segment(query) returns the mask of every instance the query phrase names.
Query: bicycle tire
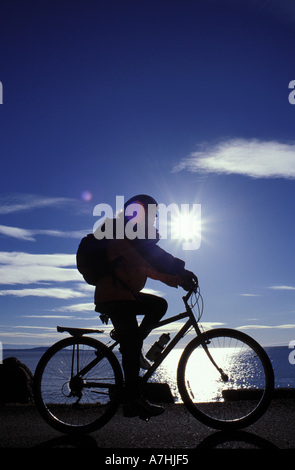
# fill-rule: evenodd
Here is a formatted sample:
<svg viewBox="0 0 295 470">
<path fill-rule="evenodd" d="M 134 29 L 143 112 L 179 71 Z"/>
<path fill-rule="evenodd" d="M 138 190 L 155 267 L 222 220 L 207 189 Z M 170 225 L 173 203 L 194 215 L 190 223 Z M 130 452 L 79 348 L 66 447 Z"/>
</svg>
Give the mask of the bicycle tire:
<svg viewBox="0 0 295 470">
<path fill-rule="evenodd" d="M 63 339 L 52 346 L 44 353 L 37 366 L 34 376 L 33 387 L 35 404 L 43 419 L 52 427 L 61 432 L 68 434 L 87 433 L 92 432 L 102 427 L 113 417 L 120 403 L 120 395 L 123 383 L 123 377 L 120 365 L 115 355 L 104 343 L 92 338 L 75 336 Z M 88 372 L 76 381 L 76 386 L 71 379 L 73 349 L 79 347 L 79 353 L 80 371 L 87 362 L 99 357 L 100 361 Z M 77 357 L 73 366 L 77 367 Z"/>
<path fill-rule="evenodd" d="M 184 404 L 190 413 L 202 423 L 215 429 L 224 430 L 231 430 L 238 429 L 248 426 L 258 420 L 266 411 L 271 401 L 274 387 L 274 375 L 271 363 L 264 349 L 251 337 L 240 331 L 225 328 L 210 330 L 202 334 L 202 338 L 198 337 L 193 339 L 185 348 L 179 361 L 177 372 L 177 381 L 180 394 Z M 204 339 L 208 342 L 207 346 L 213 358 L 217 364 L 228 376 L 228 380 L 222 378 L 220 374 L 210 361 L 202 345 Z"/>
</svg>

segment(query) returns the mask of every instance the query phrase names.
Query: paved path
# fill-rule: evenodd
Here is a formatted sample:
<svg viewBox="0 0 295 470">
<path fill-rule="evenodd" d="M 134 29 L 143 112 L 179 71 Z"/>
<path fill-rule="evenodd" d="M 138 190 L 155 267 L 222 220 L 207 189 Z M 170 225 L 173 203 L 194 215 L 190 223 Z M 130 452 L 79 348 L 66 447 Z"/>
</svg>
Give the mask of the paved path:
<svg viewBox="0 0 295 470">
<path fill-rule="evenodd" d="M 151 420 L 147 423 L 135 418 L 124 418 L 120 409 L 112 420 L 101 429 L 87 436 L 76 441 L 61 434 L 49 427 L 42 419 L 33 405 L 12 405 L 0 406 L 0 448 L 43 448 L 72 446 L 73 447 L 91 447 L 103 450 L 103 455 L 112 454 L 111 449 L 133 449 L 133 454 L 135 449 L 174 449 L 183 454 L 188 450 L 212 449 L 219 445 L 220 441 L 226 441 L 223 445 L 227 448 L 243 449 L 251 447 L 255 444 L 260 448 L 295 449 L 295 399 L 275 399 L 265 415 L 256 423 L 240 432 L 236 432 L 231 436 L 213 430 L 200 423 L 188 413 L 183 405 L 165 405 L 166 410 L 164 414 Z"/>
</svg>

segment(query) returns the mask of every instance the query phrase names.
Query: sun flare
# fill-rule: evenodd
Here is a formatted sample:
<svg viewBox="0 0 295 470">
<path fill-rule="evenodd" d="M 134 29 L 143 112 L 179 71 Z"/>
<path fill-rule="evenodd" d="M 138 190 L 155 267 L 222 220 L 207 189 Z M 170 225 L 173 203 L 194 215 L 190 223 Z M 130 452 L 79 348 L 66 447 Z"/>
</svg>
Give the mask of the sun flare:
<svg viewBox="0 0 295 470">
<path fill-rule="evenodd" d="M 185 244 L 183 245 L 188 247 L 183 249 L 190 249 L 200 245 L 201 237 L 201 206 L 198 204 L 194 204 L 190 208 L 188 204 L 182 204 L 180 208 L 172 214 L 170 225 L 171 237 L 173 239 Z"/>
</svg>

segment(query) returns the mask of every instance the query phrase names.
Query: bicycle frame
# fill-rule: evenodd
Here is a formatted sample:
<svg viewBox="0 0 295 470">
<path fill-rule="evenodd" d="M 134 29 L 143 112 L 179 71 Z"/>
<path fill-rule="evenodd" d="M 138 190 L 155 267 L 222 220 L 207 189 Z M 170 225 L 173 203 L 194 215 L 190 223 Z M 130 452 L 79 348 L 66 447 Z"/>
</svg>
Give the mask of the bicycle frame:
<svg viewBox="0 0 295 470">
<path fill-rule="evenodd" d="M 188 300 L 194 291 L 189 291 L 183 298 L 184 304 L 185 302 L 186 311 L 163 320 L 157 323 L 153 329 L 156 329 L 168 324 L 175 322 L 184 318 L 189 318 L 186 322 L 180 329 L 173 338 L 159 355 L 159 356 L 147 371 L 142 377 L 142 379 L 146 383 L 156 370 L 176 345 L 185 335 L 191 327 L 193 327 L 198 338 L 200 338 L 202 346 L 211 362 L 221 375 L 222 379 L 226 382 L 228 378 L 225 373 L 218 366 L 212 357 L 207 347 L 207 341 L 205 335 L 201 331 L 192 309 L 188 304 Z M 100 360 L 99 354 L 97 354 L 97 358 L 93 359 L 88 365 L 78 372 L 77 376 L 82 376 L 94 367 Z M 120 342 L 116 341 L 107 348 L 112 351 Z"/>
<path fill-rule="evenodd" d="M 196 319 L 191 307 L 188 304 L 188 300 L 194 291 L 189 291 L 183 298 L 184 304 L 185 302 L 186 311 L 182 313 L 173 316 L 157 323 L 153 329 L 156 329 L 162 326 L 175 322 L 184 318 L 189 318 L 186 322 L 176 334 L 174 338 L 173 338 L 159 355 L 159 356 L 149 368 L 146 373 L 142 376 L 142 380 L 146 383 L 149 379 L 169 354 L 173 350 L 176 345 L 185 335 L 192 326 L 196 332 L 196 336 L 200 338 L 202 346 L 211 362 L 221 375 L 222 379 L 227 382 L 227 375 L 223 371 L 216 363 L 212 357 L 207 347 L 207 341 L 204 335 L 201 331 L 198 325 L 198 321 Z M 108 348 L 113 349 L 119 343 L 117 341 Z"/>
<path fill-rule="evenodd" d="M 147 382 L 149 379 L 175 346 L 182 339 L 189 329 L 193 326 L 200 332 L 199 328 L 192 313 L 192 319 L 187 312 L 183 313 L 169 318 L 169 319 L 159 322 L 155 329 L 165 325 L 179 320 L 183 318 L 189 317 L 187 321 L 181 328 L 177 333 L 174 338 L 170 341 L 166 347 L 159 355 L 159 356 L 143 376 L 142 379 Z"/>
</svg>

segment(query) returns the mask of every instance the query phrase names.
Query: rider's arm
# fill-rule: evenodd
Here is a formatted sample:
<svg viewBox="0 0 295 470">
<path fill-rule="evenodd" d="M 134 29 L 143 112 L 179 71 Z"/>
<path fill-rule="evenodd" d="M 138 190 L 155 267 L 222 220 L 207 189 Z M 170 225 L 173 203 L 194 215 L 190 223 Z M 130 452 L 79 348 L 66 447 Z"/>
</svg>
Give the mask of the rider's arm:
<svg viewBox="0 0 295 470">
<path fill-rule="evenodd" d="M 176 288 L 181 285 L 182 285 L 183 281 L 183 279 L 178 275 L 172 275 L 159 272 L 151 268 L 151 269 L 148 270 L 148 277 L 152 279 L 161 281 L 162 282 L 171 287 L 175 287 Z"/>
</svg>

